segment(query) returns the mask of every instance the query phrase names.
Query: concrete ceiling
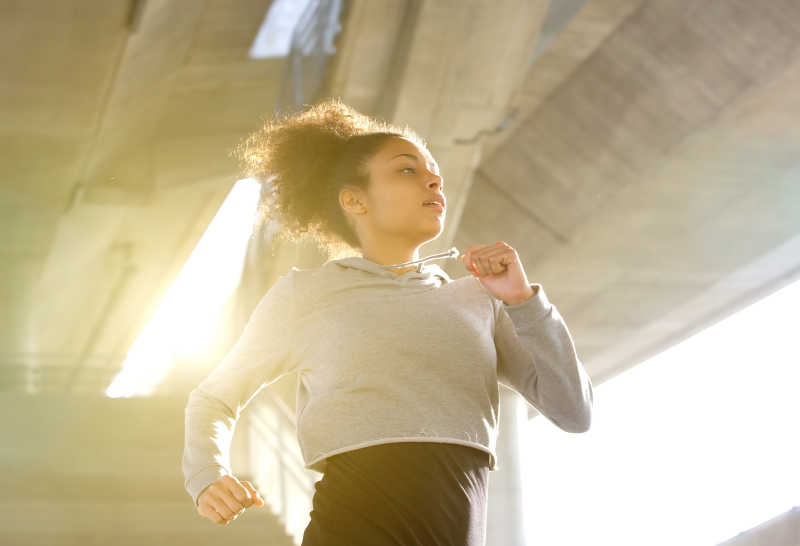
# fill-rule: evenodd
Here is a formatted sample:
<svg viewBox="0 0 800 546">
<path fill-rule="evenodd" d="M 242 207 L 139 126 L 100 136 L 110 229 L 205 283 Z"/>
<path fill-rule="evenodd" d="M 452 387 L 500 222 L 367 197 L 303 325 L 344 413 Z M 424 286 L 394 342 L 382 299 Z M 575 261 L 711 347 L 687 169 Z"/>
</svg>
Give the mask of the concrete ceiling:
<svg viewBox="0 0 800 546">
<path fill-rule="evenodd" d="M 249 60 L 247 53 L 270 3 L 262 1 L 84 1 L 77 3 L 49 1 L 1 2 L 0 17 L 4 78 L 0 92 L 2 115 L 2 209 L 4 306 L 2 386 L 8 389 L 102 391 L 117 371 L 126 352 L 176 276 L 238 176 L 227 152 L 244 133 L 259 125 L 258 116 L 271 111 L 283 77 L 284 59 Z"/>
<path fill-rule="evenodd" d="M 581 354 L 597 383 L 673 344 L 797 276 L 800 259 L 796 237 L 800 234 L 800 131 L 797 127 L 800 67 L 800 4 L 791 1 L 764 3 L 728 1 L 610 2 L 625 18 L 589 54 L 577 53 L 582 61 L 544 96 L 539 92 L 548 74 L 540 74 L 538 66 L 549 67 L 549 53 L 531 68 L 521 89 L 529 113 L 478 167 L 463 215 L 473 221 L 461 222 L 456 241 L 491 240 L 500 234 L 519 250 L 534 279 L 543 282 L 569 324 Z M 605 2 L 590 2 L 572 23 L 574 30 L 604 19 L 596 10 Z M 566 52 L 571 33 L 563 33 L 551 56 L 570 59 Z M 781 251 L 786 259 L 777 264 L 769 255 Z"/>
<path fill-rule="evenodd" d="M 411 125 L 427 138 L 443 171 L 449 204 L 445 233 L 422 252 L 505 240 L 519 251 L 531 281 L 541 282 L 569 325 L 580 356 L 597 384 L 797 277 L 800 266 L 800 128 L 800 4 L 792 0 L 757 3 L 744 0 L 591 0 L 587 2 L 355 0 L 347 2 L 327 84 L 327 95 L 337 95 L 364 112 Z M 248 59 L 248 50 L 270 4 L 269 0 L 93 1 L 72 2 L 40 1 L 0 2 L 3 78 L 0 86 L 2 195 L 2 359 L 0 390 L 103 391 L 238 176 L 227 150 L 274 108 L 284 76 L 284 59 Z M 297 249 L 281 249 L 274 270 L 284 272 L 298 256 Z M 186 377 L 177 373 L 162 389 L 186 388 Z M 276 385 L 290 406 L 294 401 L 293 384 Z M 439 262 L 456 278 L 465 274 L 459 264 Z M 195 377 L 216 361 L 198 364 Z"/>
</svg>

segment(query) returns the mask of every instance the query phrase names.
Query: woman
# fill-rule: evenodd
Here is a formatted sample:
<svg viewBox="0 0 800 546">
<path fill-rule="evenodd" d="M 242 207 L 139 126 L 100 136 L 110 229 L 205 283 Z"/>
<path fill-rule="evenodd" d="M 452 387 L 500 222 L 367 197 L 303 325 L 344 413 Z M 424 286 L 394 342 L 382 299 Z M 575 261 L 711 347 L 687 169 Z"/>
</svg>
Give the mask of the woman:
<svg viewBox="0 0 800 546">
<path fill-rule="evenodd" d="M 247 507 L 264 502 L 251 484 L 232 475 L 228 461 L 229 443 L 240 412 L 260 389 L 289 373 L 298 372 L 297 434 L 306 467 L 324 473 L 315 486 L 311 516 L 302 545 L 484 545 L 486 532 L 488 472 L 497 468 L 495 446 L 498 422 L 499 382 L 515 390 L 557 426 L 572 433 L 589 430 L 593 387 L 577 355 L 569 331 L 540 284 L 529 283 L 516 251 L 505 242 L 469 246 L 459 260 L 470 274 L 454 280 L 440 267 L 426 262 L 441 255 L 419 258 L 419 246 L 438 237 L 443 230 L 446 206 L 442 175 L 425 142 L 408 127 L 395 127 L 363 115 L 333 98 L 266 125 L 249 136 L 236 150 L 248 175 L 270 178 L 274 192 L 265 212 L 280 220 L 283 237 L 309 234 L 332 254 L 351 252 L 313 269 L 294 268 L 279 278 L 257 305 L 238 341 L 217 368 L 191 392 L 186 410 L 186 442 L 182 464 L 187 486 L 200 514 L 218 524 L 228 524 Z"/>
</svg>

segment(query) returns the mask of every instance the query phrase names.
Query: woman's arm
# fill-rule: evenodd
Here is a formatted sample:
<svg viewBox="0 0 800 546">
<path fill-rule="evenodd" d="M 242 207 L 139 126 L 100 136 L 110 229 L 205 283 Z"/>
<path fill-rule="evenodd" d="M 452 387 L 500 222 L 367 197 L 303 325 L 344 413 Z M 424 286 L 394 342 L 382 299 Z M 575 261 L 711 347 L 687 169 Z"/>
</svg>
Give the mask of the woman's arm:
<svg viewBox="0 0 800 546">
<path fill-rule="evenodd" d="M 541 284 L 531 283 L 533 294 L 529 299 L 510 306 L 496 299 L 497 312 L 494 336 L 498 359 L 497 367 L 498 381 L 516 391 L 538 410 L 561 429 L 570 432 L 585 432 L 590 428 L 593 399 L 593 388 L 589 377 L 578 357 L 570 332 L 555 306 L 550 303 Z"/>
<path fill-rule="evenodd" d="M 190 393 L 185 411 L 185 442 L 182 463 L 186 489 L 197 505 L 199 495 L 208 486 L 223 475 L 231 475 L 230 462 L 230 446 L 235 426 L 241 412 L 261 389 L 294 370 L 291 354 L 293 329 L 293 270 L 278 279 L 258 303 L 240 337 L 219 365 Z"/>
</svg>

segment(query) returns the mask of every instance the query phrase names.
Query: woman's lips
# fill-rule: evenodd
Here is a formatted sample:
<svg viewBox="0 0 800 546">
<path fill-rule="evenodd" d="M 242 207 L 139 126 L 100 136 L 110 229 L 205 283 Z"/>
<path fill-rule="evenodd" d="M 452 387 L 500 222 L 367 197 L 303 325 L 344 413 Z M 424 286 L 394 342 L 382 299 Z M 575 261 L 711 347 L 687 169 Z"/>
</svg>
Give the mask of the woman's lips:
<svg viewBox="0 0 800 546">
<path fill-rule="evenodd" d="M 441 212 L 445 211 L 444 210 L 444 208 L 441 204 L 437 203 L 435 203 L 431 204 L 423 205 L 424 207 L 433 208 Z"/>
</svg>

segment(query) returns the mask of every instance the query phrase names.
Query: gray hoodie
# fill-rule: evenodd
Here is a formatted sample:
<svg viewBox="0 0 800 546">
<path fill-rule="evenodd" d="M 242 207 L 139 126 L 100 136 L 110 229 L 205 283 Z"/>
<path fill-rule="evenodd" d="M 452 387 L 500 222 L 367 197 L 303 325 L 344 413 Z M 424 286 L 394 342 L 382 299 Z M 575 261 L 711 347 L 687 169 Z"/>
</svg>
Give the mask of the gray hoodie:
<svg viewBox="0 0 800 546">
<path fill-rule="evenodd" d="M 289 373 L 298 373 L 296 397 L 297 438 L 306 467 L 324 473 L 327 456 L 384 442 L 433 441 L 470 446 L 490 453 L 490 470 L 498 469 L 495 450 L 498 427 L 499 382 L 513 389 L 555 425 L 568 432 L 584 432 L 590 427 L 593 398 L 592 384 L 578 356 L 566 324 L 540 284 L 532 283 L 535 294 L 528 300 L 511 306 L 492 296 L 472 274 L 452 280 L 439 265 L 421 263 L 416 269 L 400 275 L 360 256 L 329 260 L 315 269 L 292 269 L 277 280 L 256 306 L 242 334 L 224 359 L 189 395 L 185 413 L 185 445 L 182 462 L 186 490 L 197 504 L 198 495 L 220 476 L 231 473 L 229 455 L 231 439 L 241 411 L 259 391 Z"/>
</svg>

